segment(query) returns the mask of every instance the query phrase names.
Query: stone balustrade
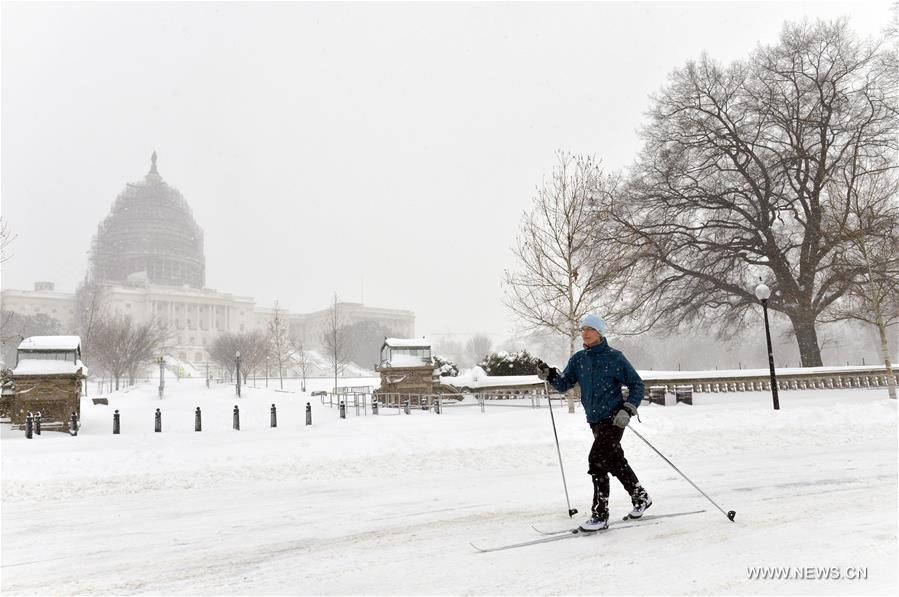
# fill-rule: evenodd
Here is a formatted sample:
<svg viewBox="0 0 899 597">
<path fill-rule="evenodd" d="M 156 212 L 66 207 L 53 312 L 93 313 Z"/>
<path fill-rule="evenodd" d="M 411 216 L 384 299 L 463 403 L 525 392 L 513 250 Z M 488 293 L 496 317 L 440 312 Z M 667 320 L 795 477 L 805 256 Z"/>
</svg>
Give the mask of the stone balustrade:
<svg viewBox="0 0 899 597">
<path fill-rule="evenodd" d="M 769 370 L 754 370 L 659 372 L 640 372 L 646 386 L 663 387 L 667 393 L 675 393 L 676 386 L 692 386 L 694 392 L 705 393 L 715 393 L 757 391 L 770 391 L 771 386 Z M 830 389 L 884 387 L 888 385 L 887 369 L 882 365 L 878 366 L 799 368 L 776 369 L 776 377 L 779 390 L 809 389 Z M 893 374 L 899 385 L 899 371 L 894 367 Z"/>
</svg>

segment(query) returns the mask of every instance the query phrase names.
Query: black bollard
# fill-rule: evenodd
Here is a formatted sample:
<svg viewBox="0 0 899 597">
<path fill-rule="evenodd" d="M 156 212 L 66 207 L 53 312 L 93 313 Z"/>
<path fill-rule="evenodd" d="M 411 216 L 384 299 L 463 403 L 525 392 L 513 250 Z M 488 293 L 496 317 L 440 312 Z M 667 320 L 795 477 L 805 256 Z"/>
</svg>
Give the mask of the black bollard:
<svg viewBox="0 0 899 597">
<path fill-rule="evenodd" d="M 72 411 L 70 419 L 69 432 L 73 436 L 77 436 L 78 430 L 79 425 L 76 412 Z"/>
<path fill-rule="evenodd" d="M 406 398 L 404 405 L 404 411 L 406 415 L 407 415 L 411 414 L 410 405 L 410 400 Z"/>
<path fill-rule="evenodd" d="M 339 404 L 339 415 L 341 419 L 346 419 L 346 407 L 345 402 L 341 401 Z"/>
<path fill-rule="evenodd" d="M 113 418 L 113 429 L 112 434 L 120 434 L 120 415 L 119 410 L 115 410 Z"/>
<path fill-rule="evenodd" d="M 305 411 L 306 415 L 306 423 L 304 423 L 308 426 L 312 426 L 312 418 L 311 403 L 307 402 Z"/>
<path fill-rule="evenodd" d="M 161 415 L 161 411 L 158 407 L 155 413 L 155 426 L 154 431 L 157 432 L 161 432 L 162 430 Z"/>
<path fill-rule="evenodd" d="M 440 394 L 438 395 L 434 404 L 436 414 L 441 414 L 441 407 L 442 407 Z"/>
<path fill-rule="evenodd" d="M 240 430 L 239 409 L 235 404 L 233 412 L 233 430 Z"/>
<path fill-rule="evenodd" d="M 372 406 L 372 411 L 373 415 L 378 415 L 379 413 L 379 405 L 377 401 L 373 401 Z"/>
<path fill-rule="evenodd" d="M 29 411 L 26 417 L 25 428 L 25 435 L 27 439 L 33 439 L 33 413 Z"/>
<path fill-rule="evenodd" d="M 34 416 L 34 434 L 41 435 L 41 421 L 42 415 L 39 410 Z"/>
<path fill-rule="evenodd" d="M 276 405 L 272 403 L 271 410 L 270 426 L 275 429 L 277 426 L 277 420 Z"/>
<path fill-rule="evenodd" d="M 202 432 L 201 410 L 198 405 L 195 412 L 195 432 Z"/>
</svg>

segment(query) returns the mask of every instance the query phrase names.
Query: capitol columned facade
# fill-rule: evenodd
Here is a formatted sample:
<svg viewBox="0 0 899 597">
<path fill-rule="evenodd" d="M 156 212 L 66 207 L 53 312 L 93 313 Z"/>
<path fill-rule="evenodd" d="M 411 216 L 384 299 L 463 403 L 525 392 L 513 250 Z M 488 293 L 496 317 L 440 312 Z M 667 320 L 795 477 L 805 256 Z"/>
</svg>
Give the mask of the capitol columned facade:
<svg viewBox="0 0 899 597">
<path fill-rule="evenodd" d="M 257 329 L 265 332 L 272 317 L 272 309 L 257 307 L 255 299 L 205 288 L 205 260 L 203 231 L 196 222 L 185 198 L 159 175 L 154 151 L 150 170 L 142 181 L 127 184 L 114 202 L 109 215 L 100 223 L 90 249 L 86 282 L 102 289 L 103 304 L 112 312 L 131 316 L 136 322 L 145 322 L 155 318 L 172 331 L 172 345 L 165 348 L 167 353 L 183 361 L 201 363 L 209 360 L 208 348 L 217 335 L 227 332 L 239 333 Z M 33 290 L 2 289 L 1 310 L 27 315 L 44 314 L 58 321 L 61 329 L 75 331 L 76 294 L 56 291 L 53 282 L 36 282 Z M 340 302 L 338 306 L 343 322 L 373 321 L 401 336 L 414 337 L 414 313 L 406 310 L 368 307 L 358 303 Z M 303 341 L 308 348 L 316 348 L 320 343 L 320 333 L 326 325 L 329 309 L 308 313 L 293 313 L 281 308 L 292 336 Z"/>
</svg>

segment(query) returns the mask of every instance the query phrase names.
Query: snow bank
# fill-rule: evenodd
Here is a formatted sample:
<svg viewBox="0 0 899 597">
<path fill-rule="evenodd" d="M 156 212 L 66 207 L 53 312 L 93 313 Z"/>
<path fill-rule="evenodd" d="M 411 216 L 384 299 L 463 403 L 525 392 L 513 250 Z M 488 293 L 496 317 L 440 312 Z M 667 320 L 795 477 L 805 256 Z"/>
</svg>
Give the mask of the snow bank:
<svg viewBox="0 0 899 597">
<path fill-rule="evenodd" d="M 409 416 L 385 408 L 380 415 L 338 417 L 337 410 L 301 394 L 244 388 L 244 397 L 236 401 L 231 384 L 206 389 L 201 380 L 166 380 L 166 399 L 155 399 L 155 383 L 108 395 L 108 407 L 82 401 L 83 429 L 77 438 L 50 432 L 30 441 L 2 424 L 2 590 L 4 594 L 598 594 L 897 594 L 897 408 L 882 389 L 783 391 L 780 411 L 772 411 L 769 393 L 694 394 L 694 406 L 641 406 L 637 429 L 722 507 L 738 511 L 733 524 L 633 434 L 621 440 L 631 463 L 655 501 L 650 515 L 704 510 L 701 514 L 663 519 L 657 524 L 492 554 L 477 554 L 468 544 L 499 545 L 538 537 L 529 527 L 564 528 L 569 526 L 549 412 L 518 399 L 488 404 L 483 415 L 477 407 L 447 405 L 442 415 L 413 410 Z M 591 492 L 585 461 L 592 439 L 581 412 L 571 416 L 560 407 L 554 415 L 573 508 L 588 512 Z M 867 581 L 753 580 L 747 571 L 753 566 L 866 568 Z M 610 506 L 614 518 L 631 508 L 621 486 L 613 479 Z M 202 407 L 204 431 L 192 431 L 195 407 Z M 230 429 L 233 405 L 240 405 L 241 431 Z M 110 434 L 115 409 L 122 415 L 122 435 Z M 155 408 L 163 412 L 163 433 L 152 432 Z M 330 387 L 331 379 L 309 380 L 309 392 Z M 277 403 L 279 427 L 269 428 L 270 404 Z M 303 425 L 306 400 L 312 407 L 314 426 Z"/>
<path fill-rule="evenodd" d="M 473 390 L 487 388 L 505 386 L 529 386 L 543 383 L 536 375 L 512 376 L 489 376 L 480 366 L 476 366 L 471 369 L 466 371 L 455 377 L 442 377 L 441 382 L 457 388 L 467 387 Z"/>
</svg>

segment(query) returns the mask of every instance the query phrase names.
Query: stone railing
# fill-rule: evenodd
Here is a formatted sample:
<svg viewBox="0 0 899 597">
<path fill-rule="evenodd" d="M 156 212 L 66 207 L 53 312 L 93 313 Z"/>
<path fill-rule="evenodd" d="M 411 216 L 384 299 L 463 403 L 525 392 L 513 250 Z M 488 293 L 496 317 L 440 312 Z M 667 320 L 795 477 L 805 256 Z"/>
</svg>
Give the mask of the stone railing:
<svg viewBox="0 0 899 597">
<path fill-rule="evenodd" d="M 770 375 L 767 369 L 746 369 L 742 370 L 711 371 L 641 372 L 648 394 L 651 387 L 664 388 L 666 393 L 675 393 L 675 389 L 680 386 L 692 386 L 694 392 L 730 392 L 770 390 Z M 809 368 L 784 368 L 776 369 L 778 390 L 884 387 L 888 385 L 888 380 L 885 365 L 875 366 L 823 367 Z M 893 374 L 899 385 L 899 368 L 894 364 Z"/>
</svg>

